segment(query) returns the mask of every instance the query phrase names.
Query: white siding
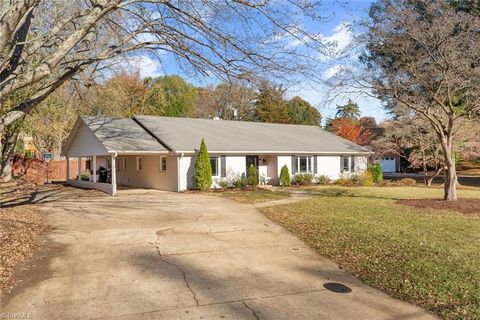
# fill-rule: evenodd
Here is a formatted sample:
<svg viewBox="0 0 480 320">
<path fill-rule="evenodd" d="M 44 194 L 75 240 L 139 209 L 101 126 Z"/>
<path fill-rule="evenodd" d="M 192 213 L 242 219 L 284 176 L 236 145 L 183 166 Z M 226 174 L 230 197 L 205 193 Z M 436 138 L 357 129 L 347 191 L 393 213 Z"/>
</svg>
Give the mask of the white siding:
<svg viewBox="0 0 480 320">
<path fill-rule="evenodd" d="M 226 164 L 226 174 L 227 178 L 232 178 L 238 176 L 246 175 L 246 156 L 226 156 L 225 162 Z"/>
<path fill-rule="evenodd" d="M 193 158 L 189 156 L 186 156 L 179 158 L 179 191 L 183 191 L 188 189 L 193 188 L 194 166 L 195 162 Z"/>
<path fill-rule="evenodd" d="M 341 174 L 340 169 L 340 156 L 324 156 L 318 155 L 317 158 L 317 174 L 320 175 L 325 175 L 329 177 L 331 179 L 337 179 L 339 178 Z"/>
<path fill-rule="evenodd" d="M 366 170 L 368 166 L 368 158 L 364 156 L 356 156 L 355 159 L 355 172 L 361 172 Z"/>
<path fill-rule="evenodd" d="M 66 155 L 70 157 L 82 156 L 105 155 L 108 153 L 107 151 L 92 132 L 86 125 L 82 123 L 75 136 Z"/>
<path fill-rule="evenodd" d="M 123 157 L 127 158 L 127 170 L 124 170 L 121 165 L 117 173 L 117 180 L 119 185 L 134 186 L 134 187 L 158 189 L 172 191 L 177 191 L 178 186 L 177 173 L 177 158 L 175 157 L 167 156 L 167 171 L 160 171 L 160 155 L 141 155 L 143 156 L 132 155 L 128 156 L 118 156 L 118 163 L 121 164 Z M 142 170 L 137 170 L 136 165 L 137 157 L 142 157 Z"/>
</svg>

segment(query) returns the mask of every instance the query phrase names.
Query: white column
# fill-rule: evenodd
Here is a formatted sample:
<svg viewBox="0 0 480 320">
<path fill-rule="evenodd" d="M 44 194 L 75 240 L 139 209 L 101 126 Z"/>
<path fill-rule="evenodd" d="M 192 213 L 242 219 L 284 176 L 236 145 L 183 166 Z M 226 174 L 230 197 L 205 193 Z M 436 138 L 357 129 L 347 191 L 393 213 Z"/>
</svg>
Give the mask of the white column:
<svg viewBox="0 0 480 320">
<path fill-rule="evenodd" d="M 93 179 L 93 183 L 96 183 L 97 179 L 96 174 L 96 156 L 93 156 L 92 161 L 92 167 Z"/>
<path fill-rule="evenodd" d="M 68 184 L 68 181 L 70 178 L 69 172 L 70 170 L 69 158 L 67 155 L 66 160 L 66 180 Z"/>
<path fill-rule="evenodd" d="M 112 193 L 113 197 L 115 195 L 117 191 L 116 178 L 116 165 L 115 161 L 116 156 L 117 155 L 113 154 L 111 156 L 111 177 Z"/>
<path fill-rule="evenodd" d="M 78 157 L 78 161 L 77 165 L 78 171 L 78 176 L 77 180 L 80 181 L 81 179 L 81 157 Z"/>
</svg>

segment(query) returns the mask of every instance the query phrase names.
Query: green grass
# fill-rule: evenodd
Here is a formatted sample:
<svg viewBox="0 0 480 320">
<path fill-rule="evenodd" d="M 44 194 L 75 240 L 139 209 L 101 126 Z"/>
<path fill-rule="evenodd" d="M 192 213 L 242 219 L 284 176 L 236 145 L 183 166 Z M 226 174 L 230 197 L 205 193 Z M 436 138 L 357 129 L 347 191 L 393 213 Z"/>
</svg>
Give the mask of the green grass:
<svg viewBox="0 0 480 320">
<path fill-rule="evenodd" d="M 321 254 L 334 260 L 347 270 L 367 283 L 384 291 L 395 297 L 418 304 L 446 319 L 480 319 L 480 215 L 467 215 L 445 210 L 419 209 L 395 204 L 396 199 L 415 198 L 442 198 L 441 188 L 405 187 L 344 188 L 340 187 L 312 187 L 306 189 L 315 195 L 313 199 L 294 204 L 262 208 L 262 212 L 291 231 Z M 471 189 L 463 189 L 458 191 L 460 197 L 480 197 L 480 191 Z"/>
<path fill-rule="evenodd" d="M 253 189 L 237 190 L 213 191 L 212 194 L 223 197 L 238 201 L 238 202 L 251 204 L 277 200 L 287 198 L 291 195 L 287 192 L 281 191 L 274 191 L 258 188 Z"/>
</svg>

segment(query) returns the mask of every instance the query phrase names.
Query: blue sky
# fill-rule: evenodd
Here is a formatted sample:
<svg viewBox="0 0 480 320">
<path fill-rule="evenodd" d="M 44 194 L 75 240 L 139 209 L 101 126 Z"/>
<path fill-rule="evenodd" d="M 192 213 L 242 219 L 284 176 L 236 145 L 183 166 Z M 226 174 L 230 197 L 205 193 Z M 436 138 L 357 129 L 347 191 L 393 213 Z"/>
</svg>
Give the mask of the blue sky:
<svg viewBox="0 0 480 320">
<path fill-rule="evenodd" d="M 314 32 L 319 32 L 330 40 L 336 42 L 339 49 L 346 48 L 353 40 L 353 31 L 347 26 L 355 24 L 355 21 L 365 16 L 372 1 L 363 0 L 351 1 L 336 0 L 338 1 L 324 1 L 322 6 L 323 10 L 322 14 L 326 19 L 321 23 L 306 26 Z M 379 100 L 363 94 L 343 94 L 334 100 L 333 102 L 325 103 L 325 98 L 330 89 L 324 86 L 317 85 L 313 86 L 306 83 L 288 87 L 287 95 L 291 96 L 298 95 L 317 107 L 320 111 L 324 119 L 334 116 L 336 104 L 341 104 L 345 102 L 350 98 L 359 104 L 363 116 L 375 116 L 379 122 L 387 118 Z M 200 86 L 205 84 L 219 82 L 215 79 L 209 78 L 190 78 L 182 73 L 175 63 L 175 59 L 169 55 L 164 55 L 161 61 L 145 56 L 139 56 L 133 63 L 139 70 L 142 77 L 151 76 L 157 76 L 171 74 L 180 74 L 192 84 Z M 336 66 L 334 59 L 325 64 L 325 77 L 334 73 Z"/>
</svg>

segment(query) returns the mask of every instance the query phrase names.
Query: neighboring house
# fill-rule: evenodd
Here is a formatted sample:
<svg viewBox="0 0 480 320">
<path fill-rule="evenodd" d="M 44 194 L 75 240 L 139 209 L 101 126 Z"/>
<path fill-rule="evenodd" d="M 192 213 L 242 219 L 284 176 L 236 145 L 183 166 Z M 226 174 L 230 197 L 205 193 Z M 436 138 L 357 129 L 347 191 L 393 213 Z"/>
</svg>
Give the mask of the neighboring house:
<svg viewBox="0 0 480 320">
<path fill-rule="evenodd" d="M 118 185 L 177 191 L 183 191 L 193 187 L 194 166 L 201 140 L 204 137 L 208 149 L 212 166 L 213 183 L 212 187 L 218 187 L 219 179 L 233 179 L 240 176 L 245 176 L 251 163 L 256 166 L 259 176 L 264 178 L 268 184 L 277 184 L 281 169 L 285 164 L 292 175 L 302 172 L 309 172 L 319 175 L 328 175 L 331 179 L 365 170 L 367 165 L 368 150 L 351 142 L 323 130 L 317 126 L 295 125 L 235 121 L 147 116 L 135 116 L 131 118 L 110 118 L 81 116 L 77 121 L 62 152 L 67 159 L 74 157 L 88 157 L 91 172 L 99 172 L 88 178 L 88 174 L 79 172 L 76 179 L 67 178 L 69 184 L 76 186 L 101 190 L 114 196 Z"/>
<path fill-rule="evenodd" d="M 381 165 L 383 174 L 384 173 L 400 172 L 401 166 L 400 159 L 400 155 L 389 152 L 378 152 L 371 144 L 365 147 L 373 152 L 370 154 L 369 162 L 373 163 L 379 161 Z M 384 128 L 381 127 L 375 124 L 363 124 L 363 129 L 370 133 L 369 134 L 371 142 L 373 142 L 384 134 Z"/>
</svg>

